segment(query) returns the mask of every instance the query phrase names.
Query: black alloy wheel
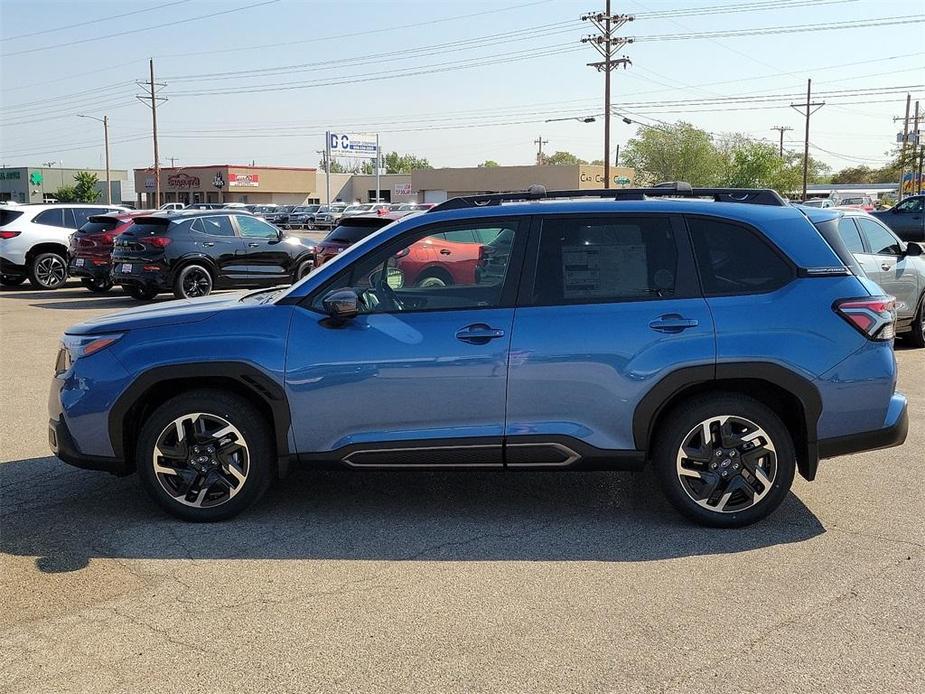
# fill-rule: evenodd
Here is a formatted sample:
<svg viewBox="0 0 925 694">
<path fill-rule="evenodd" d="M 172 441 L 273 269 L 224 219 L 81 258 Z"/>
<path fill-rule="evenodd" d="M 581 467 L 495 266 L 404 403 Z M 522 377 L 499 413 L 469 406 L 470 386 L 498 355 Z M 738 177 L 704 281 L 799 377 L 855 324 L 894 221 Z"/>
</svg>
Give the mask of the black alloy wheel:
<svg viewBox="0 0 925 694">
<path fill-rule="evenodd" d="M 187 299 L 203 297 L 208 295 L 212 292 L 213 283 L 211 275 L 207 269 L 200 265 L 188 265 L 180 271 L 175 282 L 174 293 L 177 299 Z"/>
</svg>

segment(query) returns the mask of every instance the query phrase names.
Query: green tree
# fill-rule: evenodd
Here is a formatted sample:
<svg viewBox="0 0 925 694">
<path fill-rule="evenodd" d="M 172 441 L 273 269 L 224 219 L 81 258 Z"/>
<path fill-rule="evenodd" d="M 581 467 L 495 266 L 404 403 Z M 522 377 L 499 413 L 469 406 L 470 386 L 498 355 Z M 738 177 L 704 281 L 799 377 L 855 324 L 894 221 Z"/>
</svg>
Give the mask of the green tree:
<svg viewBox="0 0 925 694">
<path fill-rule="evenodd" d="M 390 174 L 397 173 L 409 173 L 414 169 L 431 169 L 431 166 L 426 158 L 419 158 L 411 154 L 400 155 L 394 151 L 384 155 L 384 164 L 385 172 Z"/>
<path fill-rule="evenodd" d="M 499 166 L 497 162 L 493 160 L 486 160 L 478 165 L 479 168 L 495 168 Z"/>
<path fill-rule="evenodd" d="M 543 165 L 558 165 L 565 166 L 583 164 L 587 164 L 588 162 L 569 152 L 563 151 L 558 151 L 551 155 L 543 155 Z"/>
<path fill-rule="evenodd" d="M 60 202 L 78 202 L 77 192 L 74 186 L 63 186 L 53 193 L 54 198 Z"/>
<path fill-rule="evenodd" d="M 657 128 L 639 128 L 636 137 L 629 140 L 624 150 L 624 163 L 635 169 L 637 179 L 640 183 L 649 184 L 665 181 L 685 181 L 698 186 L 714 186 L 723 174 L 723 155 L 715 145 L 709 133 L 682 121 L 672 125 Z"/>
<path fill-rule="evenodd" d="M 330 173 L 334 174 L 337 173 L 352 173 L 352 171 L 342 164 L 336 160 L 332 158 L 330 165 Z M 325 171 L 325 163 L 323 157 L 319 162 L 319 168 Z"/>
<path fill-rule="evenodd" d="M 751 140 L 738 134 L 723 139 L 719 146 L 723 161 L 723 168 L 718 183 L 724 187 L 753 188 L 774 187 L 779 181 L 782 171 L 785 167 L 785 161 L 779 156 L 777 148 L 770 144 Z"/>
<path fill-rule="evenodd" d="M 92 203 L 97 201 L 101 194 L 97 187 L 99 180 L 96 174 L 85 171 L 80 171 L 74 176 L 75 184 L 73 188 L 76 199 L 73 201 L 84 203 Z"/>
<path fill-rule="evenodd" d="M 865 165 L 858 165 L 845 168 L 832 175 L 831 182 L 835 184 L 875 183 L 879 171 Z"/>
</svg>

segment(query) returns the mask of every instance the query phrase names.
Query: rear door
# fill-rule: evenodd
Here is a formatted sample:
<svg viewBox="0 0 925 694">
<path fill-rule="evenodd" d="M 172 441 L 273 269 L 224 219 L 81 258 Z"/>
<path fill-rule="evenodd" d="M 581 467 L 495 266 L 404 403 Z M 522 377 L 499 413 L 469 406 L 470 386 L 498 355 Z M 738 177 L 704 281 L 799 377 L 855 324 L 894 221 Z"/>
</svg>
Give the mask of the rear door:
<svg viewBox="0 0 925 694">
<path fill-rule="evenodd" d="M 292 246 L 283 240 L 278 229 L 265 221 L 246 215 L 235 215 L 235 220 L 242 242 L 239 252 L 240 257 L 235 264 L 240 266 L 242 276 L 259 281 L 274 282 L 291 278 L 294 271 L 293 262 Z"/>
<path fill-rule="evenodd" d="M 698 286 L 688 239 L 680 218 L 667 215 L 605 214 L 591 216 L 551 215 L 537 221 L 528 254 L 528 265 L 515 314 L 509 371 L 506 462 L 511 466 L 562 466 L 593 457 L 619 461 L 621 452 L 631 452 L 645 444 L 634 436 L 633 421 L 636 406 L 653 385 L 675 369 L 700 365 L 712 371 L 715 357 L 713 320 Z"/>
<path fill-rule="evenodd" d="M 864 217 L 855 217 L 854 221 L 857 223 L 871 259 L 877 274 L 871 276 L 886 292 L 897 298 L 896 306 L 897 316 L 900 320 L 914 317 L 919 295 L 918 276 L 902 249 L 903 244 L 892 231 L 876 219 Z"/>
<path fill-rule="evenodd" d="M 232 282 L 240 277 L 240 269 L 237 263 L 243 243 L 241 239 L 237 236 L 229 215 L 216 215 L 196 218 L 192 223 L 191 230 L 191 238 L 194 250 L 209 257 L 220 272 L 220 281 Z"/>
</svg>

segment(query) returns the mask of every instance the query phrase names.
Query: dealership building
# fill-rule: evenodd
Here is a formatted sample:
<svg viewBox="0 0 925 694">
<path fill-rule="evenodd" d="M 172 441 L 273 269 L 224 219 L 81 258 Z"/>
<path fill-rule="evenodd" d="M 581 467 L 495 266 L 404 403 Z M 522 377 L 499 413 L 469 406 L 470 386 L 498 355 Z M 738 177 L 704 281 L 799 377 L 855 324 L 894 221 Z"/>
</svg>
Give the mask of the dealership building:
<svg viewBox="0 0 925 694">
<path fill-rule="evenodd" d="M 98 202 L 107 202 L 106 189 L 106 170 L 83 168 L 33 167 L 23 167 L 0 167 L 0 202 L 31 203 L 41 203 L 55 199 L 55 193 L 61 188 L 75 185 L 75 175 L 82 171 L 97 175 Z M 110 170 L 110 179 L 113 203 L 132 202 L 135 196 L 128 170 Z"/>
<path fill-rule="evenodd" d="M 152 169 L 136 169 L 133 176 L 137 195 L 136 206 L 152 208 L 168 202 L 194 203 L 198 202 L 266 204 L 302 204 L 327 202 L 328 184 L 323 171 L 312 168 L 257 166 L 224 165 L 164 167 L 160 170 L 161 186 L 159 201 L 155 201 L 155 179 Z M 603 187 L 603 166 L 581 164 L 569 166 L 523 166 L 417 169 L 407 174 L 383 174 L 378 177 L 379 200 L 390 202 L 438 202 L 461 195 L 524 190 L 537 183 L 551 190 L 595 189 Z M 377 180 L 376 175 L 331 173 L 330 196 L 332 201 L 369 202 L 376 200 Z M 612 167 L 612 187 L 631 186 L 635 176 L 633 168 Z"/>
</svg>

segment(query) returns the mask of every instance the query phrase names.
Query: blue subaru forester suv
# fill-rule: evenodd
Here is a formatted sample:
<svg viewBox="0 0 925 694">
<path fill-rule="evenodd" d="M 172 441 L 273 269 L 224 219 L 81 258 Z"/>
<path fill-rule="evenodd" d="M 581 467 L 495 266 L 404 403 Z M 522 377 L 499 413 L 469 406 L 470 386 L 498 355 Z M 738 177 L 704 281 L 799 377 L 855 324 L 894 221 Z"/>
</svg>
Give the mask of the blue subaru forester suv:
<svg viewBox="0 0 925 694">
<path fill-rule="evenodd" d="M 678 182 L 645 189 L 513 193 L 456 198 L 386 226 L 287 289 L 165 303 L 74 325 L 63 337 L 49 402 L 51 447 L 65 463 L 121 474 L 137 471 L 149 494 L 170 513 L 195 522 L 229 518 L 255 502 L 272 482 L 297 465 L 390 469 L 620 470 L 641 468 L 648 460 L 672 505 L 695 522 L 722 527 L 744 526 L 772 512 L 787 494 L 796 471 L 812 481 L 820 459 L 903 443 L 907 431 L 906 399 L 896 392 L 893 301 L 862 274 L 834 229 L 813 226 L 802 211 L 768 190 L 698 189 Z M 438 265 L 472 263 L 471 282 L 404 283 L 402 260 L 415 244 L 414 256 Z"/>
</svg>

